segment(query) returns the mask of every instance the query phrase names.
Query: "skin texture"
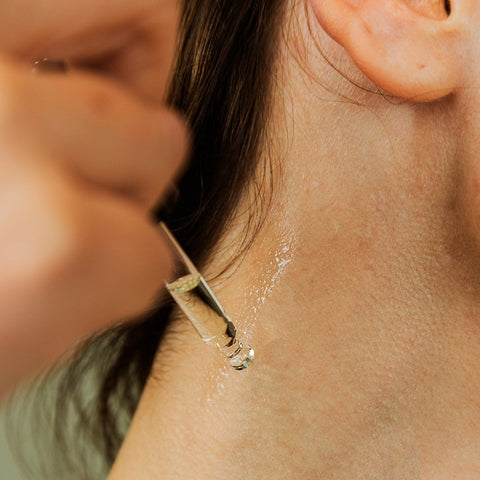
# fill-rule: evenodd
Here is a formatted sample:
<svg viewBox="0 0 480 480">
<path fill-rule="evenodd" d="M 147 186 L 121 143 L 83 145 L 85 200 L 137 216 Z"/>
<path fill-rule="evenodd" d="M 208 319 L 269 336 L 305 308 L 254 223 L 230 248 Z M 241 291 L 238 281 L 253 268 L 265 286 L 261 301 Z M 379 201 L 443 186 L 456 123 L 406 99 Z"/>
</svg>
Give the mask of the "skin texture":
<svg viewBox="0 0 480 480">
<path fill-rule="evenodd" d="M 275 189 L 271 213 L 252 248 L 231 275 L 212 285 L 246 339 L 256 348 L 257 362 L 245 372 L 230 371 L 216 351 L 205 346 L 186 322 L 179 320 L 161 350 L 129 434 L 108 480 L 165 478 L 171 480 L 240 478 L 259 479 L 410 479 L 432 480 L 477 478 L 480 474 L 480 357 L 479 206 L 480 74 L 480 5 L 474 0 L 455 0 L 450 18 L 442 15 L 436 2 L 313 0 L 289 8 L 280 45 L 269 154 L 283 161 L 274 163 Z M 239 216 L 235 230 L 226 235 L 207 273 L 213 275 L 228 259 L 228 247 L 242 228 L 243 217 Z M 328 58 L 344 75 L 331 68 Z"/>
<path fill-rule="evenodd" d="M 171 267 L 170 254 L 158 230 L 148 219 L 149 212 L 172 183 L 187 149 L 185 128 L 179 118 L 163 106 L 162 102 L 174 51 L 178 18 L 177 0 L 101 2 L 57 2 L 52 10 L 50 2 L 15 0 L 0 5 L 0 264 L 0 364 L 5 366 L 0 373 L 0 396 L 24 377 L 33 374 L 56 359 L 80 338 L 117 321 L 133 317 L 149 309 Z M 31 68 L 33 58 L 67 59 L 72 67 L 67 75 L 33 74 Z"/>
</svg>

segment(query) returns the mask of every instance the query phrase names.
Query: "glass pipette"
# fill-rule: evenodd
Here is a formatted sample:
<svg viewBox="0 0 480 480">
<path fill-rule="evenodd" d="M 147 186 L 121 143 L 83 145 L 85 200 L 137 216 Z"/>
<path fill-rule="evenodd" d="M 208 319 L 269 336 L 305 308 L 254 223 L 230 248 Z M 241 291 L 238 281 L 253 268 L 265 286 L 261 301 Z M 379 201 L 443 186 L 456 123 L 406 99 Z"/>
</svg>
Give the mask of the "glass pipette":
<svg viewBox="0 0 480 480">
<path fill-rule="evenodd" d="M 213 293 L 203 277 L 181 247 L 165 223 L 160 222 L 160 228 L 176 256 L 178 270 L 174 281 L 166 284 L 167 290 L 180 308 L 191 322 L 204 341 L 210 345 L 216 346 L 227 358 L 231 366 L 237 370 L 247 369 L 254 359 L 254 350 L 249 346 L 239 341 L 236 334 L 236 328 Z"/>
</svg>

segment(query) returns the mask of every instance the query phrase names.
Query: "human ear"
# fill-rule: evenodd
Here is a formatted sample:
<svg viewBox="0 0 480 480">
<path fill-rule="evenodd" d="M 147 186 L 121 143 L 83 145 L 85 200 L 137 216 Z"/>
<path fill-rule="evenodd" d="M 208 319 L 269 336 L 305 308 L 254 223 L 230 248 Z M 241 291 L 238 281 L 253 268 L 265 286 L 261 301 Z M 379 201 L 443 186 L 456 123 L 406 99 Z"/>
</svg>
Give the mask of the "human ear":
<svg viewBox="0 0 480 480">
<path fill-rule="evenodd" d="M 460 45 L 456 18 L 457 5 L 444 0 L 309 0 L 315 17 L 318 23 L 331 37 L 345 48 L 362 72 L 380 88 L 388 93 L 401 98 L 416 101 L 432 101 L 446 96 L 454 91 L 460 81 L 461 61 Z M 471 0 L 452 0 L 459 3 Z"/>
</svg>

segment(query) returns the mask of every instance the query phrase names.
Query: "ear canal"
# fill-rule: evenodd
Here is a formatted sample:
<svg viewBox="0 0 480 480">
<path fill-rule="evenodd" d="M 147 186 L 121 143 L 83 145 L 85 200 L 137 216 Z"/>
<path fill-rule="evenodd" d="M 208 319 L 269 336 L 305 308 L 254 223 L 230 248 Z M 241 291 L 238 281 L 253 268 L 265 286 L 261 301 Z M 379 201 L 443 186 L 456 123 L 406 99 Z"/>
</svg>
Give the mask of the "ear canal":
<svg viewBox="0 0 480 480">
<path fill-rule="evenodd" d="M 448 16 L 450 16 L 451 12 L 451 1 L 449 0 L 445 0 L 444 4 L 445 10 Z"/>
<path fill-rule="evenodd" d="M 450 0 L 405 0 L 405 5 L 409 7 L 411 10 L 424 17 L 436 20 L 443 20 L 449 17 L 451 8 Z"/>
</svg>

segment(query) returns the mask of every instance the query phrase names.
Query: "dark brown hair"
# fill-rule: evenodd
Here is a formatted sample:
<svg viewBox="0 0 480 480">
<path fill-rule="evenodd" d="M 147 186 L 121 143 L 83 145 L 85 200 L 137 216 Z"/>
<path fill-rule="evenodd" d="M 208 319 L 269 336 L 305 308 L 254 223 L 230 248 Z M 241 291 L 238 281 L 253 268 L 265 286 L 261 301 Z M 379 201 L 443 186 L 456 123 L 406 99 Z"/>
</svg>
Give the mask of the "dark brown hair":
<svg viewBox="0 0 480 480">
<path fill-rule="evenodd" d="M 203 265 L 226 228 L 237 201 L 244 192 L 255 171 L 268 117 L 269 95 L 275 58 L 275 46 L 284 0 L 184 0 L 177 62 L 173 77 L 170 98 L 171 104 L 184 114 L 190 126 L 193 141 L 191 159 L 188 170 L 178 185 L 178 192 L 155 213 L 156 218 L 165 220 L 195 263 Z M 55 403 L 52 409 L 51 388 L 37 390 L 35 395 L 47 398 L 32 401 L 36 419 L 33 429 L 51 433 L 53 444 L 46 442 L 45 449 L 61 453 L 56 472 L 44 473 L 50 478 L 96 478 L 104 475 L 114 460 L 151 369 L 156 352 L 169 321 L 171 306 L 164 304 L 151 314 L 134 323 L 120 325 L 89 340 L 55 375 Z M 31 467 L 37 479 L 40 466 Z M 91 467 L 98 463 L 98 473 L 93 473 Z M 48 405 L 42 412 L 38 405 Z"/>
</svg>

